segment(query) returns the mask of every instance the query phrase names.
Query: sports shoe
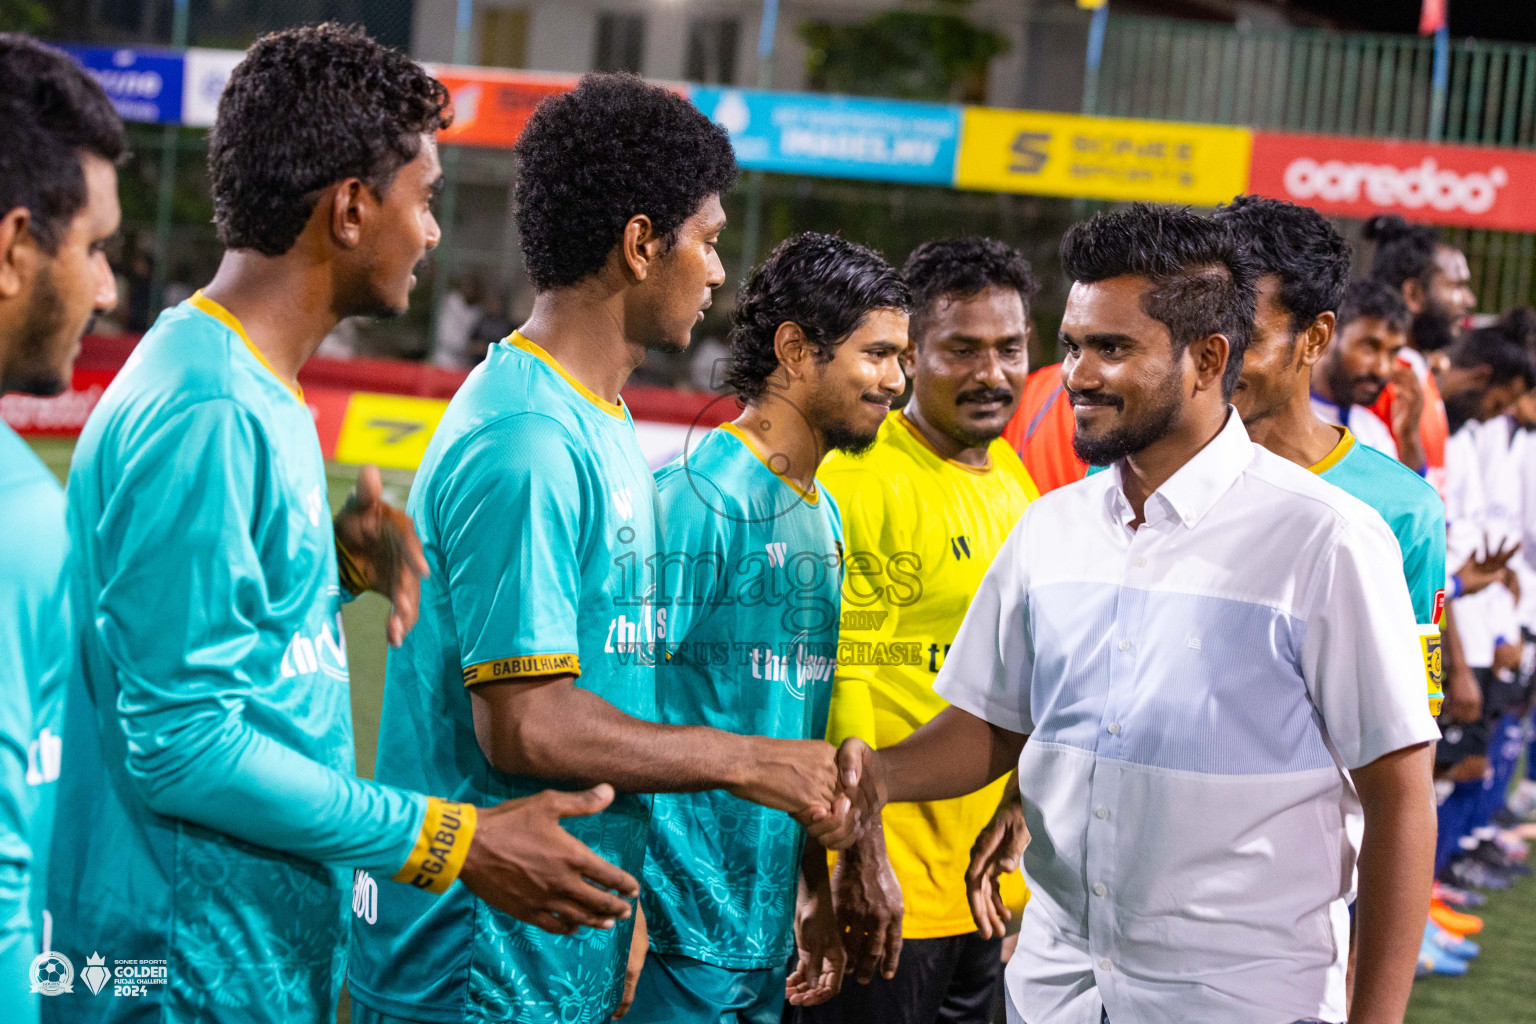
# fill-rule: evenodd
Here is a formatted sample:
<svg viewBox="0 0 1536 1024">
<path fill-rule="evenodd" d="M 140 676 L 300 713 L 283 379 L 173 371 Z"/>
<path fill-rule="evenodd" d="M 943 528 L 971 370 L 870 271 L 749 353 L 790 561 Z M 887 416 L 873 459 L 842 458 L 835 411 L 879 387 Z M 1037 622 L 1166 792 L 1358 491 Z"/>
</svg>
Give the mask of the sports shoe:
<svg viewBox="0 0 1536 1024">
<path fill-rule="evenodd" d="M 1426 934 L 1422 941 L 1416 966 L 1415 977 L 1420 978 L 1432 975 L 1461 976 L 1468 972 L 1468 962 L 1460 959 L 1439 946 Z"/>
<path fill-rule="evenodd" d="M 1536 781 L 1526 779 L 1520 781 L 1507 798 L 1506 806 L 1510 813 L 1521 820 L 1529 822 L 1536 821 Z"/>
<path fill-rule="evenodd" d="M 1450 862 L 1443 871 L 1442 878 L 1459 888 L 1470 889 L 1488 889 L 1496 891 L 1506 890 L 1512 887 L 1513 882 L 1510 876 L 1471 856 L 1462 856 Z"/>
<path fill-rule="evenodd" d="M 1487 901 L 1487 897 L 1480 893 L 1471 890 L 1458 888 L 1452 885 L 1439 881 L 1435 881 L 1432 888 L 1432 898 L 1439 900 L 1452 907 L 1464 909 L 1482 907 Z"/>
<path fill-rule="evenodd" d="M 1499 850 L 1516 863 L 1528 863 L 1530 852 L 1530 847 L 1528 842 L 1510 829 L 1502 829 L 1497 832 L 1493 841 L 1497 846 Z"/>
<path fill-rule="evenodd" d="M 1445 951 L 1458 958 L 1467 961 L 1474 959 L 1480 954 L 1480 946 L 1474 941 L 1457 936 L 1442 928 L 1431 919 L 1426 924 L 1426 938 Z"/>
<path fill-rule="evenodd" d="M 1516 861 L 1503 852 L 1494 841 L 1483 841 L 1471 852 L 1471 856 L 1501 872 L 1514 876 L 1529 876 L 1533 874 L 1533 867 Z"/>
<path fill-rule="evenodd" d="M 1455 935 L 1463 937 L 1479 933 L 1484 927 L 1484 921 L 1477 916 L 1457 911 L 1440 900 L 1433 900 L 1430 909 L 1430 919 L 1442 928 Z"/>
</svg>

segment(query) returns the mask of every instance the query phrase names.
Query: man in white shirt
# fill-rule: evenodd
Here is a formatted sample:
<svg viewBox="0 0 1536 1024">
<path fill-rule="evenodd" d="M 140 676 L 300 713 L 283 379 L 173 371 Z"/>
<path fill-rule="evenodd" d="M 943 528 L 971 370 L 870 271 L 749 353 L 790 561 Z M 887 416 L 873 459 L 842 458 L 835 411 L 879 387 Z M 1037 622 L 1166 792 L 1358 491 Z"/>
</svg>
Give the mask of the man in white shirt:
<svg viewBox="0 0 1536 1024">
<path fill-rule="evenodd" d="M 1349 902 L 1358 865 L 1358 964 L 1351 1024 L 1401 1024 L 1427 911 L 1435 825 L 1429 744 L 1439 735 L 1424 700 L 1419 641 L 1396 542 L 1380 516 L 1353 497 L 1252 443 L 1229 404 L 1253 322 L 1256 274 L 1250 259 L 1217 225 L 1179 209 L 1136 205 L 1075 226 L 1062 241 L 1063 264 L 1074 280 L 1061 328 L 1064 382 L 1075 411 L 1077 454 L 1113 468 L 1032 503 L 986 575 L 935 684 L 952 706 L 902 744 L 858 756 L 862 783 L 879 800 L 938 800 L 974 790 L 1017 765 L 1030 841 L 1024 866 L 1033 894 L 1007 974 L 1009 1024 L 1279 1024 L 1344 1021 Z M 1358 850 L 1345 821 L 1360 814 L 1365 824 Z"/>
</svg>

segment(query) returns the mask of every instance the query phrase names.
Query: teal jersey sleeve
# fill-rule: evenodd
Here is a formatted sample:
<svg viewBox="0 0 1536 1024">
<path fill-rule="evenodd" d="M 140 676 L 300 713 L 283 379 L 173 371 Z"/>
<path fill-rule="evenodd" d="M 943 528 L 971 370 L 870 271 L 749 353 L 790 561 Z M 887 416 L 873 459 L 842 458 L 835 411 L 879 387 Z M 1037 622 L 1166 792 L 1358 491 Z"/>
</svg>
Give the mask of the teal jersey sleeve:
<svg viewBox="0 0 1536 1024">
<path fill-rule="evenodd" d="M 94 626 L 120 681 L 118 719 L 125 736 L 127 774 L 151 811 L 311 860 L 393 873 L 407 861 L 426 810 L 424 797 L 363 780 L 317 762 L 246 722 L 243 697 L 256 685 L 252 670 L 289 671 L 252 656 L 262 632 L 284 629 L 291 610 L 270 606 L 255 526 L 271 511 L 279 493 L 272 453 L 255 418 L 233 400 L 212 398 L 168 418 L 126 465 L 120 485 L 97 526 L 104 560 Z M 291 644 L 288 657 L 313 657 Z"/>
<path fill-rule="evenodd" d="M 534 412 L 499 419 L 466 438 L 454 456 L 459 466 L 454 487 L 443 492 L 437 520 L 465 685 L 554 674 L 580 674 L 578 623 L 581 600 L 582 484 L 569 435 L 559 422 Z"/>
<path fill-rule="evenodd" d="M 69 666 L 68 611 L 64 588 L 65 537 L 63 492 L 46 468 L 17 436 L 0 423 L 0 521 L 6 525 L 0 537 L 0 655 L 0 975 L 8 980 L 0 987 L 0 1020 L 22 1024 L 37 1020 L 38 998 L 25 979 L 40 946 L 39 922 L 52 814 L 52 792 L 59 773 L 59 699 Z"/>
<path fill-rule="evenodd" d="M 1399 523 L 1389 523 L 1397 532 L 1402 551 L 1404 572 L 1408 583 L 1417 621 L 1426 626 L 1436 621 L 1439 599 L 1445 583 L 1446 529 L 1443 508 L 1429 507 L 1419 515 L 1403 523 L 1399 531 Z"/>
</svg>

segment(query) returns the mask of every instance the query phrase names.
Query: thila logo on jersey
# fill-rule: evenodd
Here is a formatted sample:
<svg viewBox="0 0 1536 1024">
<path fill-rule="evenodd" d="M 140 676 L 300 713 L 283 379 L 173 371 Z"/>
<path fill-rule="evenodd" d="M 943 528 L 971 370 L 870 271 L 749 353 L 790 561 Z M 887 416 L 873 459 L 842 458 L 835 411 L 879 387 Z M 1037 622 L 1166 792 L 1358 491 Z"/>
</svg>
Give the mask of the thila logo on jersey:
<svg viewBox="0 0 1536 1024">
<path fill-rule="evenodd" d="M 972 556 L 966 535 L 960 535 L 950 538 L 951 545 L 954 556 L 957 560 L 963 559 L 968 559 Z"/>
<path fill-rule="evenodd" d="M 771 542 L 765 546 L 768 556 L 770 566 L 781 567 L 786 564 L 787 552 L 787 542 Z"/>
<path fill-rule="evenodd" d="M 633 502 L 629 488 L 622 488 L 613 492 L 612 496 L 615 508 L 621 517 L 628 520 L 633 518 Z"/>
</svg>

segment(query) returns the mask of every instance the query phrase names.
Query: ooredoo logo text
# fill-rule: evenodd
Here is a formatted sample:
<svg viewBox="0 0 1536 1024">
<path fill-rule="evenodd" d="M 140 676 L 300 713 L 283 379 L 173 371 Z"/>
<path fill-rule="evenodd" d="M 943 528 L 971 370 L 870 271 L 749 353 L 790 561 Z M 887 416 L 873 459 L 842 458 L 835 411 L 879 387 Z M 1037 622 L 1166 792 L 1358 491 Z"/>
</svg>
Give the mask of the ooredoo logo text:
<svg viewBox="0 0 1536 1024">
<path fill-rule="evenodd" d="M 1502 189 L 1510 183 L 1506 168 L 1496 164 L 1484 170 L 1462 173 L 1440 166 L 1433 157 L 1426 157 L 1419 163 L 1408 167 L 1333 159 L 1320 161 L 1309 157 L 1298 157 L 1285 166 L 1283 181 L 1286 191 L 1297 200 L 1319 199 L 1335 203 L 1367 202 L 1384 210 L 1398 207 L 1411 211 L 1427 208 L 1443 212 L 1485 213 L 1492 209 Z"/>
</svg>

